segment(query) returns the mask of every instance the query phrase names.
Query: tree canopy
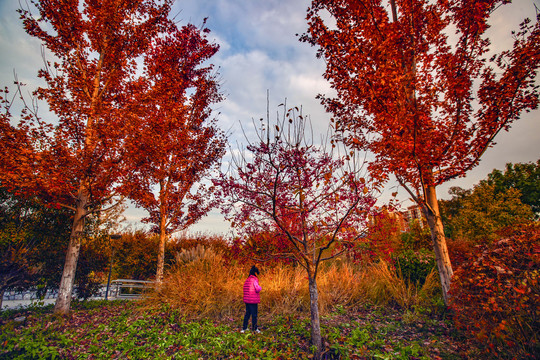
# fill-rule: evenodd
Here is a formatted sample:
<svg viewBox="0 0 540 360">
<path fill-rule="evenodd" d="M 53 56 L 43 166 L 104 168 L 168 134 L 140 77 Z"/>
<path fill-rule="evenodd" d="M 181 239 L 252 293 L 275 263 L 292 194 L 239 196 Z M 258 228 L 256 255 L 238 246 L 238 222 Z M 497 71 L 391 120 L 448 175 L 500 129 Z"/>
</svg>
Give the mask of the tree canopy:
<svg viewBox="0 0 540 360">
<path fill-rule="evenodd" d="M 174 31 L 154 41 L 144 59 L 145 67 L 142 86 L 135 95 L 137 112 L 126 135 L 127 170 L 123 192 L 133 199 L 136 205 L 148 211 L 150 215 L 142 221 L 152 224 L 160 236 L 159 253 L 156 280 L 160 282 L 163 276 L 165 245 L 168 236 L 177 231 L 184 230 L 204 216 L 214 205 L 212 187 L 202 183 L 218 166 L 225 150 L 226 139 L 224 133 L 217 127 L 216 119 L 212 117 L 212 106 L 222 100 L 213 66 L 205 64 L 218 50 L 220 46 L 210 43 L 206 37 L 208 29 L 199 29 L 190 24 Z"/>
<path fill-rule="evenodd" d="M 163 77 L 162 86 L 168 80 L 174 80 L 173 84 L 185 84 L 194 78 L 201 80 L 200 71 L 188 66 L 179 69 L 174 57 L 181 53 L 188 54 L 194 52 L 193 60 L 195 65 L 207 59 L 208 55 L 197 52 L 196 44 L 189 42 L 173 42 L 180 47 L 173 50 L 159 41 L 166 38 L 173 40 L 175 35 L 180 33 L 174 20 L 169 18 L 172 1 L 136 0 L 132 1 L 114 0 L 95 1 L 87 0 L 30 1 L 27 8 L 19 11 L 26 32 L 41 41 L 48 55 L 38 75 L 47 84 L 34 92 L 38 100 L 44 100 L 56 118 L 49 123 L 40 118 L 33 108 L 26 108 L 20 119 L 12 119 L 7 103 L 0 119 L 2 150 L 7 150 L 2 155 L 0 178 L 3 186 L 33 195 L 74 212 L 73 223 L 60 287 L 55 309 L 56 313 L 65 313 L 69 310 L 75 275 L 86 222 L 89 215 L 103 210 L 121 191 L 122 180 L 135 179 L 128 175 L 136 164 L 128 161 L 127 135 L 139 130 L 135 120 L 141 117 L 141 94 L 148 90 L 146 79 L 141 78 L 141 73 L 154 71 L 154 75 Z M 205 111 L 198 99 L 192 103 L 194 113 L 186 112 L 188 117 Z M 174 96 L 185 97 L 185 93 L 168 93 L 172 105 Z M 198 129 L 193 122 L 192 136 L 197 136 Z M 146 152 L 148 162 L 152 161 L 152 153 Z M 148 61 L 144 68 L 140 63 L 145 57 Z M 176 71 L 177 76 L 167 80 Z M 183 28 L 194 32 L 193 27 Z M 157 103 L 154 109 L 165 103 Z"/>
<path fill-rule="evenodd" d="M 540 22 L 526 19 L 513 35 L 513 48 L 493 54 L 487 32 L 490 16 L 495 9 L 509 1 L 503 0 L 390 0 L 390 11 L 386 1 L 313 0 L 307 14 L 309 29 L 302 39 L 319 47 L 318 56 L 324 58 L 326 65 L 325 77 L 337 93 L 335 97 L 320 96 L 322 102 L 333 117 L 334 125 L 344 142 L 354 148 L 371 152 L 375 156 L 369 167 L 372 177 L 384 182 L 393 174 L 424 210 L 431 232 L 444 294 L 446 299 L 452 272 L 437 201 L 436 186 L 456 177 L 462 176 L 474 166 L 499 132 L 507 129 L 523 112 L 537 108 L 539 94 L 534 81 L 540 64 Z"/>
<path fill-rule="evenodd" d="M 501 191 L 496 191 L 495 186 L 482 182 L 471 190 L 464 190 L 460 188 L 452 188 L 450 192 L 454 197 L 450 200 L 442 202 L 443 211 L 450 237 L 469 241 L 475 244 L 490 242 L 499 238 L 497 232 L 509 227 L 527 223 L 532 221 L 534 216 L 530 207 L 520 201 L 521 194 L 519 190 L 512 188 Z"/>
<path fill-rule="evenodd" d="M 523 203 L 531 206 L 532 211 L 536 214 L 537 219 L 540 215 L 540 159 L 535 163 L 507 163 L 504 172 L 495 168 L 489 175 L 487 179 L 484 180 L 480 183 L 486 183 L 494 186 L 495 193 L 503 193 L 510 189 L 514 189 L 519 190 L 521 194 L 520 198 Z"/>
</svg>

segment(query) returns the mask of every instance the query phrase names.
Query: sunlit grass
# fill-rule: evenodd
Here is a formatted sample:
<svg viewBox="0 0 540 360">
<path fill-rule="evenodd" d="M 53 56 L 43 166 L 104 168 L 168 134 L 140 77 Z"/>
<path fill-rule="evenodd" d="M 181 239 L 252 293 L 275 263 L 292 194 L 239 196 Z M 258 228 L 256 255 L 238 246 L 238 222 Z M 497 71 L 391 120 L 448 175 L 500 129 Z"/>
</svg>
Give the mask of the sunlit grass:
<svg viewBox="0 0 540 360">
<path fill-rule="evenodd" d="M 146 301 L 146 306 L 155 307 L 165 304 L 190 318 L 221 318 L 240 317 L 244 310 L 244 304 L 242 300 L 242 287 L 251 264 L 227 263 L 221 255 L 209 250 L 202 252 L 198 250 L 198 258 L 185 253 L 170 270 L 163 283 Z M 353 309 L 364 304 L 397 305 L 404 309 L 431 306 L 439 285 L 435 272 L 431 273 L 421 287 L 406 280 L 388 264 L 382 261 L 366 266 L 343 261 L 335 261 L 321 267 L 317 280 L 319 292 L 319 306 L 321 315 L 334 311 L 336 307 Z M 309 297 L 307 277 L 303 268 L 283 265 L 268 267 L 261 265 L 260 282 L 263 289 L 259 311 L 262 316 L 291 315 L 309 312 Z"/>
</svg>

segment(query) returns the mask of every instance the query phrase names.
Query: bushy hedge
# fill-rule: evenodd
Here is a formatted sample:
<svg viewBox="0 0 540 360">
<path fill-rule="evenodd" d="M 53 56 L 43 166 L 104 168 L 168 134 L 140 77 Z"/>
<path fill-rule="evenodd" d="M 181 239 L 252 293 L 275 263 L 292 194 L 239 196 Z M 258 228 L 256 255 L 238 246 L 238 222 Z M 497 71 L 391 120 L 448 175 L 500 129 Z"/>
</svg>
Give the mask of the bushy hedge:
<svg viewBox="0 0 540 360">
<path fill-rule="evenodd" d="M 540 236 L 540 226 L 536 224 L 521 229 L 509 237 L 479 248 L 469 261 L 456 270 L 452 279 L 450 294 L 456 325 L 486 345 L 486 350 L 499 357 L 522 358 L 540 358 Z"/>
<path fill-rule="evenodd" d="M 399 253 L 395 258 L 395 263 L 396 267 L 404 279 L 409 279 L 410 283 L 423 285 L 427 276 L 436 266 L 435 256 L 432 250 L 422 249 L 416 251 L 410 250 L 406 250 Z"/>
</svg>

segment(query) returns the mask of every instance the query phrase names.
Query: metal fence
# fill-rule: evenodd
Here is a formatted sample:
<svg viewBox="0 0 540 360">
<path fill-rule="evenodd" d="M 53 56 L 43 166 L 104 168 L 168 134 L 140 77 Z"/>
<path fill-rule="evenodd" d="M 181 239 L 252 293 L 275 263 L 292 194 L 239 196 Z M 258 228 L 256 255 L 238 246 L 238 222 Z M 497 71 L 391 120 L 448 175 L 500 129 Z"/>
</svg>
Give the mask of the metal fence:
<svg viewBox="0 0 540 360">
<path fill-rule="evenodd" d="M 41 297 L 37 297 L 37 290 L 31 289 L 32 290 L 22 291 L 8 290 L 4 292 L 3 299 L 5 301 L 28 300 L 51 299 L 55 299 L 57 296 L 57 290 L 49 290 Z"/>
<path fill-rule="evenodd" d="M 152 281 L 135 280 L 127 279 L 119 279 L 111 281 L 106 298 L 111 299 L 136 299 L 140 298 L 149 290 L 153 288 L 154 282 Z"/>
<path fill-rule="evenodd" d="M 153 288 L 154 282 L 152 281 L 135 280 L 127 279 L 118 279 L 111 281 L 109 286 L 103 285 L 95 295 L 90 298 L 94 299 L 107 298 L 111 300 L 118 299 L 136 299 L 142 297 L 149 289 Z M 28 289 L 30 290 L 22 291 L 8 290 L 3 293 L 3 301 L 28 301 L 46 299 L 55 299 L 58 294 L 58 290 L 47 290 L 43 297 L 37 297 L 37 289 Z"/>
</svg>

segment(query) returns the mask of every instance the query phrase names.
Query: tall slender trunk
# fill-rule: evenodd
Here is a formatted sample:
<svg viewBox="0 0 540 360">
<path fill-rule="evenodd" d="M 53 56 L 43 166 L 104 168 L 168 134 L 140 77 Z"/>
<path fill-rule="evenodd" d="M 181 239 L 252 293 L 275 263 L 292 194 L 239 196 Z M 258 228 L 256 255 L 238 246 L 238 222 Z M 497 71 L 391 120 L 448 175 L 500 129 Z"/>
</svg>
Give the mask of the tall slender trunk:
<svg viewBox="0 0 540 360">
<path fill-rule="evenodd" d="M 166 230 L 166 219 L 164 215 L 161 215 L 160 222 L 160 237 L 159 244 L 158 259 L 156 277 L 156 282 L 159 286 L 163 280 L 164 268 L 165 246 L 167 237 Z"/>
<path fill-rule="evenodd" d="M 83 232 L 85 220 L 87 214 L 88 192 L 85 186 L 81 185 L 78 195 L 76 211 L 74 216 L 70 240 L 67 251 L 66 258 L 57 298 L 54 309 L 54 313 L 59 314 L 66 314 L 69 312 L 73 289 L 77 265 L 81 244 L 81 237 Z"/>
<path fill-rule="evenodd" d="M 322 351 L 322 342 L 320 324 L 320 319 L 318 303 L 318 292 L 316 280 L 313 274 L 308 274 L 309 280 L 310 307 L 311 313 L 311 340 L 312 346 L 316 348 L 314 356 L 316 360 L 320 359 Z"/>
<path fill-rule="evenodd" d="M 88 214 L 87 207 L 89 200 L 89 185 L 87 179 L 81 181 L 76 202 L 76 208 L 65 263 L 61 280 L 57 299 L 55 305 L 54 312 L 58 314 L 65 314 L 69 312 L 77 265 L 81 244 L 81 237 L 84 229 L 85 219 Z M 101 74 L 105 55 L 106 45 L 102 51 L 101 51 L 92 85 L 92 94 L 90 99 L 90 115 L 87 119 L 84 143 L 84 154 L 81 161 L 86 161 L 86 156 L 92 157 L 96 146 L 95 122 L 99 116 L 96 113 L 100 97 L 100 92 Z"/>
<path fill-rule="evenodd" d="M 426 217 L 431 233 L 435 255 L 441 282 L 443 296 L 445 304 L 448 304 L 448 292 L 450 288 L 450 283 L 453 272 L 445 238 L 443 226 L 437 199 L 435 186 L 430 185 L 425 187 L 425 200 L 429 208 L 425 211 Z"/>
<path fill-rule="evenodd" d="M 2 309 L 3 299 L 3 297 L 5 292 L 5 288 L 3 285 L 0 290 L 0 309 Z"/>
</svg>

